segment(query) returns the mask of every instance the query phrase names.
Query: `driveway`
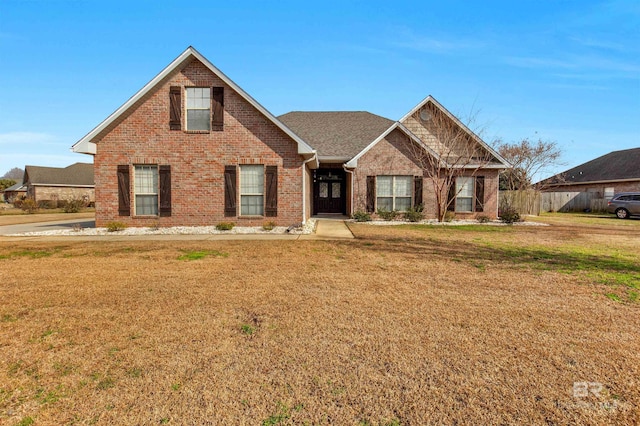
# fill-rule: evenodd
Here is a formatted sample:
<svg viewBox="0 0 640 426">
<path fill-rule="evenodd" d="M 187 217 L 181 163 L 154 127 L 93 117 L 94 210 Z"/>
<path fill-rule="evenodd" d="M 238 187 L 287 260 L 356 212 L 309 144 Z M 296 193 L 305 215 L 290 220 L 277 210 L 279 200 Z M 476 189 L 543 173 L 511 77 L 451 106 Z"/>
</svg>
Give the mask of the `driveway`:
<svg viewBox="0 0 640 426">
<path fill-rule="evenodd" d="M 0 235 L 16 234 L 19 233 L 34 232 L 69 229 L 73 228 L 75 225 L 79 225 L 83 228 L 91 228 L 95 227 L 95 220 L 91 218 L 78 218 L 74 219 L 56 220 L 51 221 L 19 224 L 0 226 Z"/>
</svg>

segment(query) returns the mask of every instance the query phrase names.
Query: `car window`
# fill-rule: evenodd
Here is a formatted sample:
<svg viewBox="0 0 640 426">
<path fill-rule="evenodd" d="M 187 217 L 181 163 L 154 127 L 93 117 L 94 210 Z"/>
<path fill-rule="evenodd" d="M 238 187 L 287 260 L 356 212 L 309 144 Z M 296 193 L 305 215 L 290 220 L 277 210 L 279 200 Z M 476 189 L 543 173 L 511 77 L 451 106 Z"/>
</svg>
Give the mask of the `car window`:
<svg viewBox="0 0 640 426">
<path fill-rule="evenodd" d="M 631 196 L 627 195 L 622 195 L 624 196 L 620 196 L 615 200 L 620 201 L 629 201 Z"/>
<path fill-rule="evenodd" d="M 640 201 L 640 195 L 633 195 L 632 194 L 631 199 L 634 201 Z"/>
</svg>

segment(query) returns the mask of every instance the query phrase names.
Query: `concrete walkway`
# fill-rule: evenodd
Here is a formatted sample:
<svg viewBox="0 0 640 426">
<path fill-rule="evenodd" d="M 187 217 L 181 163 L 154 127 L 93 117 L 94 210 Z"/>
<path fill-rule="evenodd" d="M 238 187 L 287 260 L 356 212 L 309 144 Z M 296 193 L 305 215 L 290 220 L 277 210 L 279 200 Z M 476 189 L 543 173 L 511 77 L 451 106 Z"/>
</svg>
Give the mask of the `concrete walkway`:
<svg viewBox="0 0 640 426">
<path fill-rule="evenodd" d="M 344 220 L 332 219 L 317 219 L 315 234 L 301 235 L 299 239 L 353 239 L 354 237 Z"/>
<path fill-rule="evenodd" d="M 17 234 L 32 232 L 72 229 L 75 225 L 79 225 L 83 228 L 95 228 L 95 220 L 90 218 L 77 218 L 75 219 L 71 219 L 48 221 L 44 222 L 28 223 L 0 226 L 0 235 Z"/>
</svg>

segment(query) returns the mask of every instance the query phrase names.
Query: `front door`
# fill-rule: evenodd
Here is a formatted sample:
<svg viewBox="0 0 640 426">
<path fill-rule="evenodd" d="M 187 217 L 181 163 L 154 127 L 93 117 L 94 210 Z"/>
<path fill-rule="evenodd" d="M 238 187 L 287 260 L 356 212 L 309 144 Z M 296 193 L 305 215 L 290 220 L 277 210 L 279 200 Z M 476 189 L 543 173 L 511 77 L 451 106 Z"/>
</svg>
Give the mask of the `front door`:
<svg viewBox="0 0 640 426">
<path fill-rule="evenodd" d="M 345 172 L 339 169 L 318 169 L 314 171 L 314 214 L 325 213 L 332 213 L 345 214 Z"/>
</svg>

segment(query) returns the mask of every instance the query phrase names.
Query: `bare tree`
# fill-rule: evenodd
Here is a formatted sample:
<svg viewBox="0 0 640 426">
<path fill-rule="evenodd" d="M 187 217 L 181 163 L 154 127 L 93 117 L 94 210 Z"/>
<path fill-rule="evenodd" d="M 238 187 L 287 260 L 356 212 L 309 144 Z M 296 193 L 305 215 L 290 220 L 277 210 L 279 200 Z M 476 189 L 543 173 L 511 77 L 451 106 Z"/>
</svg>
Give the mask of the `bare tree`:
<svg viewBox="0 0 640 426">
<path fill-rule="evenodd" d="M 406 126 L 419 140 L 408 138 L 407 147 L 416 163 L 422 169 L 427 182 L 431 183 L 437 207 L 437 217 L 439 221 L 444 221 L 448 210 L 452 208 L 455 198 L 463 188 L 456 187 L 456 178 L 461 177 L 473 177 L 477 175 L 478 171 L 490 165 L 504 166 L 492 151 L 477 135 L 440 105 L 434 101 L 426 103 L 405 120 L 402 124 Z M 476 121 L 473 114 L 467 123 Z"/>
<path fill-rule="evenodd" d="M 2 178 L 11 179 L 22 182 L 23 178 L 24 172 L 22 168 L 14 167 L 3 175 Z"/>
<path fill-rule="evenodd" d="M 513 165 L 512 169 L 504 171 L 500 177 L 500 188 L 505 191 L 501 201 L 503 208 L 515 208 L 517 203 L 522 213 L 535 213 L 534 205 L 537 201 L 538 193 L 533 191 L 534 181 L 540 174 L 545 172 L 552 167 L 562 165 L 561 160 L 562 152 L 555 141 L 544 141 L 540 139 L 534 142 L 526 138 L 518 142 L 508 143 L 497 143 L 497 151 Z M 536 184 L 537 189 L 542 189 L 541 184 Z M 516 198 L 521 201 L 516 203 Z"/>
<path fill-rule="evenodd" d="M 563 165 L 561 161 L 562 152 L 555 141 L 544 141 L 540 139 L 534 143 L 526 138 L 518 142 L 508 143 L 499 142 L 497 145 L 498 152 L 508 161 L 513 165 L 512 169 L 505 171 L 502 175 L 502 181 L 505 189 L 515 191 L 520 190 L 524 190 L 532 188 L 535 178 L 540 174 L 547 171 L 552 167 Z"/>
</svg>

